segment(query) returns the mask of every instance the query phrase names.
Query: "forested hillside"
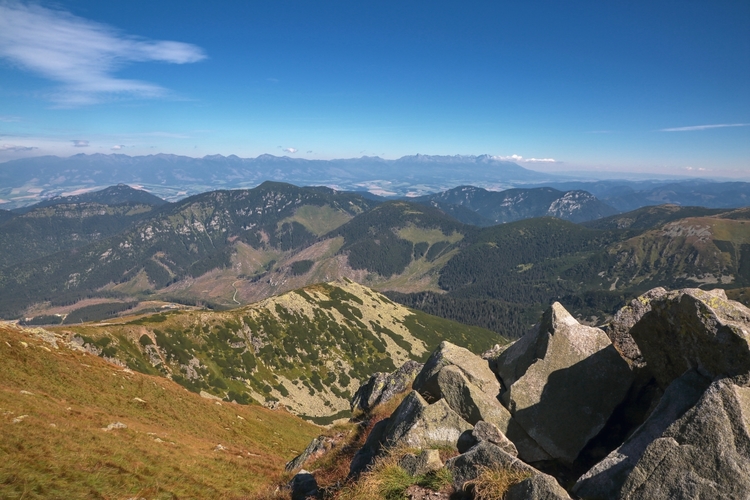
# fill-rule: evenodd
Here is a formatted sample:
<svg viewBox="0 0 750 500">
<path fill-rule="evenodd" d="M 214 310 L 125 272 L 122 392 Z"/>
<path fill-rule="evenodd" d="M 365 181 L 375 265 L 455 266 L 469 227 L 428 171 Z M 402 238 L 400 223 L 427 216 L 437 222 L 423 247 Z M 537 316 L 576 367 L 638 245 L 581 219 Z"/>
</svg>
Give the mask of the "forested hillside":
<svg viewBox="0 0 750 500">
<path fill-rule="evenodd" d="M 288 250 L 300 248 L 313 242 L 317 237 L 314 231 L 327 231 L 371 207 L 372 203 L 355 195 L 337 194 L 326 188 L 299 188 L 286 184 L 267 182 L 252 190 L 216 191 L 194 196 L 169 206 L 120 234 L 90 244 L 74 252 L 59 252 L 30 263 L 0 269 L 0 317 L 19 315 L 23 309 L 34 302 L 49 301 L 63 303 L 94 295 L 104 286 L 141 279 L 143 283 L 139 291 L 152 287 L 160 288 L 185 278 L 199 276 L 217 267 L 230 266 L 234 243 L 241 242 L 253 248 L 270 247 Z M 325 220 L 314 220 L 306 225 L 294 219 L 295 213 L 304 206 L 328 208 Z"/>
</svg>

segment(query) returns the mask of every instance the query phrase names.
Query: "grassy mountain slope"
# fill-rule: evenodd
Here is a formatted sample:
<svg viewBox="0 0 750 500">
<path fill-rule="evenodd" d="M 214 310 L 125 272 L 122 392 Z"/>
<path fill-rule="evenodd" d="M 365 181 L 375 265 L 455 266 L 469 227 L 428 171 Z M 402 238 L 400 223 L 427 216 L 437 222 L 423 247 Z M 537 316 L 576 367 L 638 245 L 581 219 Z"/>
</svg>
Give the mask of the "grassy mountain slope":
<svg viewBox="0 0 750 500">
<path fill-rule="evenodd" d="M 727 213 L 728 209 L 715 209 L 700 207 L 695 207 L 666 204 L 667 205 L 649 206 L 628 212 L 582 223 L 586 227 L 594 229 L 612 230 L 617 229 L 628 229 L 636 231 L 641 231 L 655 228 L 672 221 L 689 217 L 701 217 Z"/>
<path fill-rule="evenodd" d="M 607 267 L 603 276 L 610 281 L 619 280 L 616 286 L 647 288 L 658 283 L 669 283 L 672 287 L 725 284 L 750 286 L 750 220 L 730 219 L 721 215 L 710 217 L 690 217 L 674 221 L 607 248 Z"/>
<path fill-rule="evenodd" d="M 346 280 L 334 283 L 313 285 L 245 307 L 223 312 L 190 311 L 165 313 L 101 325 L 77 325 L 60 329 L 96 354 L 117 358 L 134 370 L 167 376 L 194 392 L 205 391 L 230 401 L 251 402 L 280 401 L 295 413 L 328 421 L 348 414 L 349 399 L 361 382 L 376 371 L 391 371 L 409 359 L 423 360 L 444 339 L 478 352 L 504 340 L 495 333 L 480 328 L 470 327 L 408 309 L 361 285 Z"/>
<path fill-rule="evenodd" d="M 135 373 L 74 348 L 65 342 L 63 336 L 0 325 L 0 494 L 0 498 L 46 499 L 51 498 L 234 498 L 251 497 L 274 479 L 275 471 L 281 471 L 284 463 L 303 450 L 311 438 L 318 435 L 320 429 L 283 411 L 272 411 L 261 407 L 221 403 L 203 398 L 164 378 Z M 128 428 L 102 430 L 117 421 Z"/>
</svg>

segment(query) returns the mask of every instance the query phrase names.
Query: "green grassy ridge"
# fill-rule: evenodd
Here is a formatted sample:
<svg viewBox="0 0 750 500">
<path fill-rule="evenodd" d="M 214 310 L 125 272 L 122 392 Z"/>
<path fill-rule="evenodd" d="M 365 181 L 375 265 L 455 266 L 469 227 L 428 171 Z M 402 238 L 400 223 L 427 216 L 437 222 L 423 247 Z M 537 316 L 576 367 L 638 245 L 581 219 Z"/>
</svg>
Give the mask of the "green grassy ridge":
<svg viewBox="0 0 750 500">
<path fill-rule="evenodd" d="M 603 260 L 607 270 L 606 274 L 609 279 L 620 277 L 626 287 L 646 288 L 657 282 L 668 283 L 673 287 L 696 286 L 701 285 L 700 278 L 707 285 L 727 285 L 731 288 L 750 285 L 750 221 L 735 219 L 724 219 L 720 216 L 708 217 L 692 217 L 671 222 L 656 230 L 651 230 L 609 247 Z M 733 279 L 726 282 L 716 281 L 722 276 Z"/>
<path fill-rule="evenodd" d="M 676 220 L 692 217 L 699 217 L 715 215 L 727 215 L 735 210 L 721 209 L 713 209 L 702 207 L 695 207 L 666 204 L 667 205 L 649 206 L 628 212 L 581 223 L 585 227 L 604 230 L 628 229 L 638 232 L 655 228 Z"/>
<path fill-rule="evenodd" d="M 297 413 L 320 419 L 340 414 L 361 382 L 377 371 L 392 371 L 406 359 L 424 360 L 441 341 L 448 340 L 478 353 L 506 340 L 489 330 L 464 325 L 399 306 L 384 296 L 352 282 L 344 282 L 312 285 L 250 306 L 222 312 L 191 311 L 162 313 L 118 324 L 98 325 L 73 325 L 63 328 L 77 342 L 97 355 L 117 358 L 132 370 L 166 376 L 194 392 L 204 391 L 229 401 L 248 403 L 280 400 Z M 294 406 L 293 400 L 310 397 L 310 405 Z"/>
</svg>

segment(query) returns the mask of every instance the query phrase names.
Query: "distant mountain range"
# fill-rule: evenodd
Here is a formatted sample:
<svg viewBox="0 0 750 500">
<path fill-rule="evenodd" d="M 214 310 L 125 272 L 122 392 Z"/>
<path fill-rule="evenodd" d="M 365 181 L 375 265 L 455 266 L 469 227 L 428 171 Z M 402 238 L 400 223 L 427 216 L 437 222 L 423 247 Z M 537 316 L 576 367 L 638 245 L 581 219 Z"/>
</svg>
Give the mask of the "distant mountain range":
<svg viewBox="0 0 750 500">
<path fill-rule="evenodd" d="M 69 157 L 43 156 L 10 161 L 0 164 L 0 206 L 4 209 L 20 208 L 59 196 L 74 195 L 122 183 L 138 187 L 168 201 L 176 201 L 191 195 L 218 189 L 252 188 L 267 180 L 291 183 L 298 186 L 322 185 L 341 191 L 356 191 L 367 197 L 422 197 L 468 185 L 494 191 L 516 188 L 553 188 L 563 192 L 586 191 L 620 212 L 666 203 L 714 208 L 731 208 L 749 205 L 750 182 L 715 182 L 699 179 L 648 181 L 613 180 L 591 181 L 585 178 L 537 172 L 489 155 L 469 156 L 461 155 L 449 156 L 413 155 L 391 160 L 374 157 L 327 160 L 312 160 L 265 154 L 255 158 L 215 155 L 198 158 L 166 154 L 133 157 L 119 154 L 79 154 Z M 490 221 L 509 220 L 502 217 L 485 217 Z M 461 219 L 460 209 L 453 208 L 454 214 Z M 470 223 L 483 225 L 482 218 Z M 0 221 L 5 217 L 0 210 Z"/>
<path fill-rule="evenodd" d="M 504 161 L 488 155 L 474 156 L 436 156 L 420 155 L 406 156 L 396 160 L 387 160 L 377 157 L 328 160 L 314 160 L 266 155 L 250 158 L 216 155 L 199 158 L 165 154 L 133 157 L 119 154 L 80 154 L 69 157 L 44 156 L 9 161 L 0 165 L 0 198 L 6 201 L 4 208 L 13 208 L 72 191 L 121 183 L 144 186 L 151 192 L 170 201 L 214 189 L 253 187 L 267 180 L 293 183 L 297 185 L 324 185 L 343 190 L 369 191 L 386 196 L 422 195 L 469 183 L 496 189 L 534 182 L 542 183 L 559 177 L 529 170 L 511 162 Z"/>
</svg>

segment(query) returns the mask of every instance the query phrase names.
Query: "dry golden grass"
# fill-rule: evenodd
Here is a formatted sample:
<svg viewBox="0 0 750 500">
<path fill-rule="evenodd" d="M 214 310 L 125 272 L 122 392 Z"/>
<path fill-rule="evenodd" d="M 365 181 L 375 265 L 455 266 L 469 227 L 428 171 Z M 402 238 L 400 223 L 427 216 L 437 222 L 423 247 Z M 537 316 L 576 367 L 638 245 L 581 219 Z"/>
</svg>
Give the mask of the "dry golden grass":
<svg viewBox="0 0 750 500">
<path fill-rule="evenodd" d="M 282 411 L 272 411 L 256 406 L 244 406 L 207 400 L 166 379 L 126 371 L 99 358 L 63 347 L 56 349 L 26 332 L 0 325 L 0 493 L 0 498 L 102 498 L 107 499 L 142 498 L 253 498 L 268 485 L 285 481 L 280 473 L 287 461 L 303 450 L 309 441 L 320 433 L 320 428 Z M 104 432 L 105 426 L 120 421 L 128 427 Z"/>
<path fill-rule="evenodd" d="M 514 468 L 502 467 L 482 467 L 478 477 L 465 483 L 463 487 L 465 491 L 471 492 L 474 500 L 502 500 L 510 487 L 532 476 L 529 472 Z"/>
<path fill-rule="evenodd" d="M 405 447 L 395 447 L 388 450 L 376 460 L 372 467 L 360 476 L 357 482 L 348 484 L 338 492 L 337 500 L 406 500 L 405 490 L 414 484 L 437 491 L 450 487 L 453 479 L 447 469 L 443 469 L 421 476 L 412 476 L 397 464 L 406 453 L 419 453 L 419 450 Z"/>
</svg>

